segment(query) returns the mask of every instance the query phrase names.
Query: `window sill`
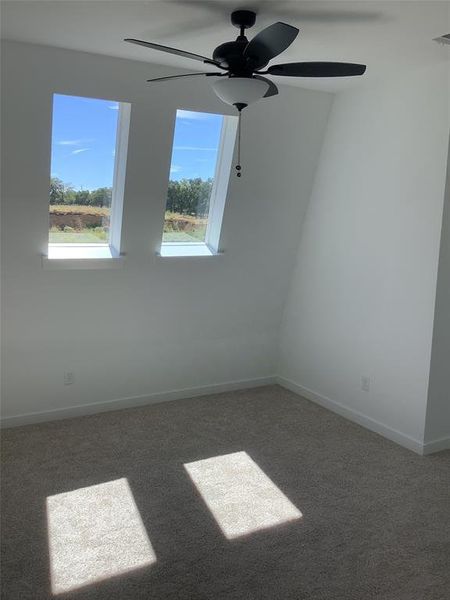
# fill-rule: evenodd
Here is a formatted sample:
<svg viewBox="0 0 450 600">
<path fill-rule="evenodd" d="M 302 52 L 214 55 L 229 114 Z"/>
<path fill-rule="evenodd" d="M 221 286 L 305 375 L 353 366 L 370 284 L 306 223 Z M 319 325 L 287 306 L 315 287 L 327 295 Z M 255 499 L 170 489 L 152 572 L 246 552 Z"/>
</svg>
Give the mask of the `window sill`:
<svg viewBox="0 0 450 600">
<path fill-rule="evenodd" d="M 221 255 L 223 252 L 214 252 L 206 243 L 194 243 L 172 242 L 162 243 L 160 252 L 157 253 L 157 255 L 164 258 L 175 257 L 193 257 L 214 256 Z"/>
<path fill-rule="evenodd" d="M 116 254 L 112 248 L 106 244 L 85 244 L 81 245 L 71 244 L 49 244 L 47 256 L 42 256 L 42 265 L 44 269 L 60 270 L 75 269 L 101 269 L 122 268 L 124 263 L 124 257 Z"/>
</svg>

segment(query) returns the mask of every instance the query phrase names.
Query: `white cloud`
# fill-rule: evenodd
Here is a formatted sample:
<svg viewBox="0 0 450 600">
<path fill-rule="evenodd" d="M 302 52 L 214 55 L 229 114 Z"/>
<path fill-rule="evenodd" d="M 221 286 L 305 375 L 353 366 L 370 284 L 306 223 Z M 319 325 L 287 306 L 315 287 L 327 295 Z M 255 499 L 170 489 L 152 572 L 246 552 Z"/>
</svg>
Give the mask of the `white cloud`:
<svg viewBox="0 0 450 600">
<path fill-rule="evenodd" d="M 119 105 L 117 104 L 112 104 L 114 105 L 109 105 L 108 108 L 112 110 L 117 110 L 119 109 Z"/>
<path fill-rule="evenodd" d="M 214 115 L 208 113 L 204 113 L 192 111 L 184 110 L 177 110 L 177 119 L 201 120 L 207 120 L 213 117 Z"/>
<path fill-rule="evenodd" d="M 73 150 L 71 153 L 72 155 L 76 155 L 87 151 L 90 149 L 88 148 L 80 148 L 82 149 Z"/>
<path fill-rule="evenodd" d="M 175 146 L 174 149 L 177 150 L 196 151 L 216 151 L 217 149 L 212 147 L 208 147 L 188 146 Z"/>
<path fill-rule="evenodd" d="M 83 140 L 77 139 L 73 140 L 62 140 L 57 142 L 57 145 L 66 146 L 77 146 L 81 144 Z"/>
<path fill-rule="evenodd" d="M 183 170 L 181 166 L 176 165 L 172 165 L 170 169 L 170 173 L 177 173 Z"/>
<path fill-rule="evenodd" d="M 95 141 L 94 139 L 69 139 L 67 140 L 61 140 L 55 143 L 58 145 L 63 146 L 80 146 L 87 143 L 91 143 Z"/>
</svg>

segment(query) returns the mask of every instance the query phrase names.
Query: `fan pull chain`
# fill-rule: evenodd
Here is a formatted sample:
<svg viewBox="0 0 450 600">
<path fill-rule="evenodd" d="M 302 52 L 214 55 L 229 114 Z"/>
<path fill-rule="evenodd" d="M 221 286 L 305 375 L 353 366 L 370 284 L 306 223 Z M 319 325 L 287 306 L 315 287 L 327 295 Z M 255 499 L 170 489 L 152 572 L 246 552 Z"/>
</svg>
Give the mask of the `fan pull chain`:
<svg viewBox="0 0 450 600">
<path fill-rule="evenodd" d="M 240 163 L 241 145 L 241 122 L 242 110 L 239 110 L 238 119 L 238 135 L 237 156 L 237 163 L 235 167 L 237 174 L 236 172 L 237 177 L 241 177 L 242 174 L 241 171 L 242 168 Z"/>
</svg>

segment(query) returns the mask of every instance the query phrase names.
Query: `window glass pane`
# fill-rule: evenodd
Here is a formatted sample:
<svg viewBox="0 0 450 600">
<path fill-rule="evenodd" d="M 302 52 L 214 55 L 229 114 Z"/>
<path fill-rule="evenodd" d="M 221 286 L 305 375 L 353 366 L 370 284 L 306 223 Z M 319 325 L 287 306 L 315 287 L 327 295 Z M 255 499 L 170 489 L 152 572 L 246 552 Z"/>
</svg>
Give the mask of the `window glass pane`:
<svg viewBox="0 0 450 600">
<path fill-rule="evenodd" d="M 172 242 L 195 243 L 204 242 L 208 220 L 211 193 L 215 173 L 224 116 L 216 114 L 177 110 L 176 120 L 167 201 L 163 234 L 163 242 Z"/>
<path fill-rule="evenodd" d="M 51 165 L 49 243 L 88 244 L 96 243 L 107 244 L 109 240 L 110 215 L 115 157 L 115 151 L 119 106 L 118 102 L 54 94 L 53 100 L 52 150 Z"/>
</svg>

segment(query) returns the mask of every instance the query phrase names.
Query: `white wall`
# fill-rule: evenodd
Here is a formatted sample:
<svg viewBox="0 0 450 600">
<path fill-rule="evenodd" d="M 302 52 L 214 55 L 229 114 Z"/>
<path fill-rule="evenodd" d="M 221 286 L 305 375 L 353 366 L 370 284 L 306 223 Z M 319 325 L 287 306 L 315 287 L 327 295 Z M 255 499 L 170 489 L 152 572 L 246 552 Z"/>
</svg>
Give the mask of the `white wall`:
<svg viewBox="0 0 450 600">
<path fill-rule="evenodd" d="M 221 245 L 226 254 L 218 257 L 164 259 L 154 256 L 161 237 L 175 110 L 179 108 L 228 112 L 212 92 L 209 81 L 188 80 L 149 87 L 145 79 L 170 72 L 168 68 L 83 53 L 16 43 L 5 43 L 2 54 L 2 104 L 3 306 L 3 416 L 9 417 L 185 388 L 272 376 L 275 372 L 277 335 L 298 239 L 299 226 L 309 197 L 332 96 L 328 94 L 283 87 L 277 99 L 262 101 L 244 112 L 242 160 L 245 172 L 241 180 L 232 177 L 224 218 Z M 123 270 L 49 271 L 42 270 L 40 256 L 46 253 L 47 242 L 52 92 L 132 102 L 132 109 L 122 242 L 127 259 Z M 63 386 L 63 371 L 75 372 L 75 385 Z"/>
<path fill-rule="evenodd" d="M 364 91 L 351 91 L 335 96 L 312 195 L 302 227 L 296 267 L 286 308 L 280 341 L 280 375 L 288 385 L 413 448 L 420 449 L 424 435 L 438 260 L 448 142 L 448 65 L 441 62 L 430 68 L 406 74 L 399 74 L 398 79 Z M 361 391 L 361 375 L 371 378 L 370 392 Z"/>
<path fill-rule="evenodd" d="M 446 188 L 438 273 L 433 339 L 426 423 L 425 442 L 429 445 L 435 447 L 441 446 L 450 447 L 450 147 L 449 149 Z"/>
</svg>

